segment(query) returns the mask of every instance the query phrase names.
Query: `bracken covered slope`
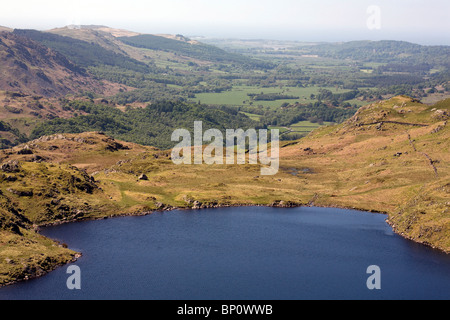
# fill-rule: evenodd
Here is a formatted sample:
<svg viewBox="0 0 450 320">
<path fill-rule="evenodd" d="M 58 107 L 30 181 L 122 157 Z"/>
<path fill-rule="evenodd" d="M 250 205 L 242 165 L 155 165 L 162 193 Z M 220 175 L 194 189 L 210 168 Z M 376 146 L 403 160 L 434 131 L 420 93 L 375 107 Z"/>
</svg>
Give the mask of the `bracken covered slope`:
<svg viewBox="0 0 450 320">
<path fill-rule="evenodd" d="M 106 94 L 116 92 L 118 92 L 114 85 L 96 80 L 87 74 L 85 70 L 77 66 L 61 54 L 25 37 L 9 32 L 0 32 L 0 90 L 5 90 L 29 94 L 49 96 L 62 96 L 69 93 L 75 93 L 89 91 Z"/>
</svg>

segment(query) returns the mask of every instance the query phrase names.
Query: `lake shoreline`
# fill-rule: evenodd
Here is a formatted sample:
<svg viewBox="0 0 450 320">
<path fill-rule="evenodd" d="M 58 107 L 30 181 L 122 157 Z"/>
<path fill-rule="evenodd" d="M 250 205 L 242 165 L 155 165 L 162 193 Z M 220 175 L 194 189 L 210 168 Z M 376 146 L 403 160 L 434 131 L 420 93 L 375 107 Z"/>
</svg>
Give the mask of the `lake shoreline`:
<svg viewBox="0 0 450 320">
<path fill-rule="evenodd" d="M 196 207 L 174 207 L 170 206 L 162 209 L 131 213 L 124 213 L 92 218 L 92 217 L 42 224 L 35 227 L 35 231 L 38 233 L 41 228 L 43 228 L 71 223 L 90 221 L 99 221 L 114 218 L 147 216 L 152 214 L 177 210 L 187 211 L 198 210 L 225 208 L 252 207 L 268 207 L 284 209 L 307 207 L 330 208 L 336 209 L 353 210 L 363 212 L 367 212 L 375 214 L 381 214 L 387 216 L 385 222 L 392 228 L 394 233 L 406 239 L 425 246 L 443 253 L 450 254 L 449 252 L 425 242 L 421 242 L 398 231 L 396 227 L 389 219 L 389 213 L 373 210 L 361 209 L 354 207 L 338 206 L 328 205 L 326 206 L 312 203 L 308 204 L 304 204 L 293 202 L 276 201 L 271 204 L 251 204 L 247 203 L 239 204 L 226 204 L 204 205 L 200 205 Z M 72 259 L 72 260 L 54 265 L 48 271 L 34 275 L 26 275 L 23 279 L 1 285 L 0 288 L 41 277 L 59 268 L 69 264 L 74 263 L 83 256 L 81 252 L 76 252 Z M 58 240 L 50 239 L 52 240 L 58 243 Z"/>
<path fill-rule="evenodd" d="M 342 297 L 350 295 L 371 298 L 380 296 L 365 290 L 367 265 L 380 265 L 384 271 L 385 286 L 381 296 L 389 298 L 412 296 L 416 297 L 435 296 L 433 292 L 427 290 L 418 290 L 416 296 L 411 287 L 436 289 L 443 294 L 448 291 L 443 283 L 450 283 L 448 276 L 449 257 L 406 240 L 393 233 L 382 214 L 335 208 L 300 207 L 289 210 L 280 210 L 271 206 L 246 206 L 242 207 L 198 211 L 180 210 L 155 212 L 142 217 L 126 216 L 121 219 L 108 219 L 104 221 L 86 221 L 80 224 L 68 224 L 41 230 L 41 234 L 51 239 L 58 239 L 83 252 L 83 256 L 73 263 L 56 269 L 50 274 L 34 281 L 28 281 L 0 291 L 0 299 L 64 299 L 68 298 L 97 299 L 125 299 L 132 295 L 138 299 L 182 299 L 191 294 L 193 299 L 246 297 L 251 299 L 325 296 Z M 74 266 L 81 267 L 83 291 L 68 291 L 65 284 L 70 275 L 65 272 Z M 407 284 L 404 279 L 420 279 L 417 283 Z M 318 289 L 331 282 L 331 291 Z M 406 274 L 404 268 L 409 261 L 413 264 Z M 270 288 L 284 288 L 285 291 L 273 292 Z M 432 278 L 436 285 L 429 284 L 427 278 Z M 438 268 L 435 261 L 442 262 Z M 416 278 L 421 273 L 425 278 Z"/>
</svg>

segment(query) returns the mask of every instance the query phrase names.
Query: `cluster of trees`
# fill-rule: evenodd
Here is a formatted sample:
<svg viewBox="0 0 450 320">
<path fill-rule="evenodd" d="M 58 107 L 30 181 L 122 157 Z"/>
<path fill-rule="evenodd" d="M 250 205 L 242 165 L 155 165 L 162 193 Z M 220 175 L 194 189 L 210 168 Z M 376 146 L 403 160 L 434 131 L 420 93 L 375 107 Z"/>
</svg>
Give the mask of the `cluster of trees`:
<svg viewBox="0 0 450 320">
<path fill-rule="evenodd" d="M 369 77 L 362 79 L 365 86 L 370 87 L 388 87 L 398 85 L 418 85 L 424 82 L 424 78 L 423 77 L 411 74 L 394 74 L 392 75 L 377 75 Z"/>
<path fill-rule="evenodd" d="M 288 126 L 300 121 L 323 122 L 335 122 L 339 123 L 344 121 L 350 117 L 356 112 L 356 108 L 330 108 L 327 104 L 317 103 L 306 105 L 296 105 L 290 108 L 271 110 L 264 113 L 260 119 L 261 122 L 266 126 L 270 125 L 281 126 Z"/>
<path fill-rule="evenodd" d="M 319 91 L 317 95 L 311 95 L 311 98 L 314 98 L 319 100 L 320 101 L 327 101 L 336 102 L 337 105 L 341 104 L 342 102 L 354 99 L 361 95 L 359 90 L 355 90 L 342 93 L 333 93 L 329 90 L 325 89 L 319 89 Z"/>
<path fill-rule="evenodd" d="M 420 74 L 424 75 L 432 69 L 432 65 L 428 63 L 422 63 L 414 65 L 407 64 L 401 63 L 388 63 L 390 64 L 382 65 L 375 69 L 378 74 L 389 73 L 389 72 L 394 73 L 398 72 L 405 73 L 413 73 Z"/>
<path fill-rule="evenodd" d="M 297 96 L 287 95 L 276 93 L 266 93 L 268 94 L 263 93 L 257 94 L 249 93 L 247 94 L 252 100 L 257 101 L 272 101 L 290 99 L 299 99 L 299 97 Z"/>
<path fill-rule="evenodd" d="M 207 80 L 205 84 L 201 83 L 202 81 L 196 79 L 192 79 L 188 82 L 186 78 L 186 83 L 178 86 L 179 87 L 170 86 L 166 83 L 162 83 L 155 81 L 144 81 L 139 83 L 141 88 L 130 91 L 126 91 L 116 94 L 111 100 L 116 103 L 121 104 L 127 104 L 135 102 L 142 102 L 146 103 L 156 101 L 164 100 L 187 101 L 188 98 L 195 98 L 195 94 L 199 93 L 208 92 L 220 93 L 221 92 L 232 89 L 232 85 L 230 81 L 218 79 Z M 131 81 L 137 81 L 136 79 L 130 78 Z"/>
<path fill-rule="evenodd" d="M 169 88 L 166 85 L 156 84 L 151 87 L 141 89 L 131 90 L 133 91 L 119 93 L 112 98 L 111 101 L 118 104 L 123 105 L 130 104 L 136 102 L 147 103 L 153 101 L 165 100 L 182 101 L 186 101 L 186 99 L 178 90 Z"/>
<path fill-rule="evenodd" d="M 26 136 L 20 132 L 17 128 L 13 128 L 11 125 L 3 121 L 0 121 L 0 149 L 3 149 L 10 148 L 17 145 L 25 142 L 28 140 Z M 6 138 L 1 135 L 2 131 L 8 133 L 8 137 Z"/>
<path fill-rule="evenodd" d="M 446 46 L 424 46 L 407 42 L 399 41 L 352 41 L 354 42 L 322 44 L 310 47 L 310 54 L 316 54 L 323 57 L 327 57 L 342 60 L 349 59 L 362 62 L 397 63 L 401 63 L 409 65 L 414 65 L 429 64 L 435 66 L 449 67 L 450 62 L 450 47 Z"/>
<path fill-rule="evenodd" d="M 170 140 L 173 130 L 183 128 L 193 132 L 194 121 L 203 121 L 204 130 L 211 128 L 219 129 L 225 134 L 225 129 L 239 129 L 258 128 L 259 124 L 253 121 L 233 108 L 221 107 L 214 108 L 202 105 L 171 101 L 163 101 L 154 103 L 144 108 L 127 108 L 124 112 L 110 106 L 97 105 L 92 102 L 80 101 L 74 101 L 66 103 L 65 108 L 81 114 L 73 118 L 67 119 L 54 119 L 39 125 L 32 131 L 31 140 L 46 135 L 58 133 L 78 133 L 90 131 L 101 131 L 117 139 L 167 149 L 171 148 L 177 143 Z"/>
<path fill-rule="evenodd" d="M 350 106 L 346 108 L 340 108 L 331 107 L 327 104 L 323 102 L 314 102 L 316 103 L 304 104 L 295 103 L 284 108 L 274 109 L 268 107 L 264 108 L 253 106 L 244 106 L 239 108 L 239 111 L 260 115 L 260 123 L 263 127 L 272 126 L 288 126 L 300 121 L 323 122 L 334 122 L 339 123 L 344 121 L 350 117 L 356 112 L 357 108 Z"/>
</svg>

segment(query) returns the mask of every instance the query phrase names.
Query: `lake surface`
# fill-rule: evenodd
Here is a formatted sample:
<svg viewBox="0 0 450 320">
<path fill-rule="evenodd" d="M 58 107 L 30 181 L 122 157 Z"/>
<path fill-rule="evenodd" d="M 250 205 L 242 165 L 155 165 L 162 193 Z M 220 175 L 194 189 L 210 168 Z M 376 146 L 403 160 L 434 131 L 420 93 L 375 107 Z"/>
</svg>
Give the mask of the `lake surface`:
<svg viewBox="0 0 450 320">
<path fill-rule="evenodd" d="M 157 213 L 143 217 L 128 217 L 68 224 L 44 229 L 42 234 L 66 243 L 73 249 L 82 252 L 83 256 L 75 263 L 81 270 L 81 290 L 69 290 L 66 285 L 68 266 L 64 266 L 43 277 L 0 289 L 0 299 L 88 299 L 225 300 L 374 299 L 450 299 L 450 256 L 404 239 L 394 234 L 384 215 L 350 210 L 305 207 L 286 209 L 262 207 L 243 207 Z M 377 264 L 381 271 L 381 290 L 368 290 L 366 283 L 368 278 L 367 267 Z"/>
</svg>

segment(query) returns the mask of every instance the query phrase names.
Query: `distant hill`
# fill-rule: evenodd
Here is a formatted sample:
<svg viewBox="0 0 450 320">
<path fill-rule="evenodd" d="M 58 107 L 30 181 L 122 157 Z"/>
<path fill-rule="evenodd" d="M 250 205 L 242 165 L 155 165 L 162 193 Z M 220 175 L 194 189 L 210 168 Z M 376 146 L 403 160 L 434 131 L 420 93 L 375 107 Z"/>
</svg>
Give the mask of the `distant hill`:
<svg viewBox="0 0 450 320">
<path fill-rule="evenodd" d="M 195 41 L 181 35 L 163 35 L 141 34 L 130 31 L 94 25 L 95 26 L 70 26 L 54 29 L 44 32 L 33 30 L 14 30 L 14 33 L 24 35 L 49 47 L 60 52 L 79 65 L 84 67 L 105 65 L 118 67 L 138 72 L 149 72 L 148 67 L 143 61 L 143 56 L 140 51 L 132 50 L 132 48 L 145 49 L 172 53 L 178 56 L 192 59 L 196 61 L 201 61 L 217 63 L 232 63 L 243 66 L 248 66 L 253 68 L 266 67 L 271 67 L 270 63 L 261 61 L 235 53 L 231 53 L 214 46 Z"/>
<path fill-rule="evenodd" d="M 403 41 L 397 41 L 385 40 L 383 41 L 355 41 L 340 43 L 333 43 L 319 44 L 315 46 L 310 46 L 309 50 L 312 54 L 316 54 L 320 56 L 341 59 L 350 59 L 365 62 L 369 62 L 390 63 L 394 62 L 399 63 L 427 64 L 431 66 L 442 64 L 446 67 L 450 67 L 450 46 L 424 46 Z"/>
<path fill-rule="evenodd" d="M 171 52 L 180 55 L 202 60 L 219 63 L 233 63 L 255 67 L 271 67 L 270 63 L 257 60 L 239 54 L 231 53 L 216 47 L 191 40 L 180 35 L 172 37 L 164 36 L 159 36 L 148 34 L 139 35 L 130 37 L 118 37 L 119 40 L 126 44 L 134 47 Z"/>
<path fill-rule="evenodd" d="M 20 35 L 16 33 L 6 32 L 0 32 L 0 55 L 2 76 L 0 78 L 0 90 L 4 90 L 24 93 L 29 94 L 49 96 L 59 96 L 71 93 L 77 93 L 85 91 L 91 91 L 101 93 L 112 92 L 115 90 L 112 85 L 106 84 L 94 79 L 87 74 L 85 70 L 69 60 L 62 54 L 26 37 Z"/>
<path fill-rule="evenodd" d="M 111 33 L 103 31 L 105 29 L 100 28 L 96 28 L 82 27 L 78 28 L 72 27 L 65 27 L 61 28 L 58 28 L 47 31 L 49 33 L 71 38 L 87 42 L 91 44 L 95 44 L 100 46 L 105 49 L 113 52 L 119 54 L 127 56 L 127 53 L 123 49 L 121 45 L 122 43 L 115 38 Z M 57 37 L 53 40 L 56 41 Z"/>
<path fill-rule="evenodd" d="M 78 65 L 82 67 L 99 66 L 105 65 L 118 67 L 139 72 L 145 72 L 149 70 L 146 64 L 126 56 L 107 49 L 97 43 L 94 43 L 52 33 L 33 30 L 27 30 L 15 29 L 14 34 L 27 37 L 59 52 Z"/>
<path fill-rule="evenodd" d="M 133 31 L 122 29 L 112 28 L 107 26 L 99 25 L 81 25 L 79 26 L 67 26 L 66 28 L 72 29 L 77 30 L 75 29 L 82 30 L 93 30 L 102 33 L 106 34 L 110 34 L 115 37 L 128 36 L 135 36 L 140 34 L 140 33 Z"/>
<path fill-rule="evenodd" d="M 8 32 L 12 32 L 14 30 L 12 29 L 7 27 L 1 26 L 0 27 L 0 32 L 4 31 Z"/>
</svg>

